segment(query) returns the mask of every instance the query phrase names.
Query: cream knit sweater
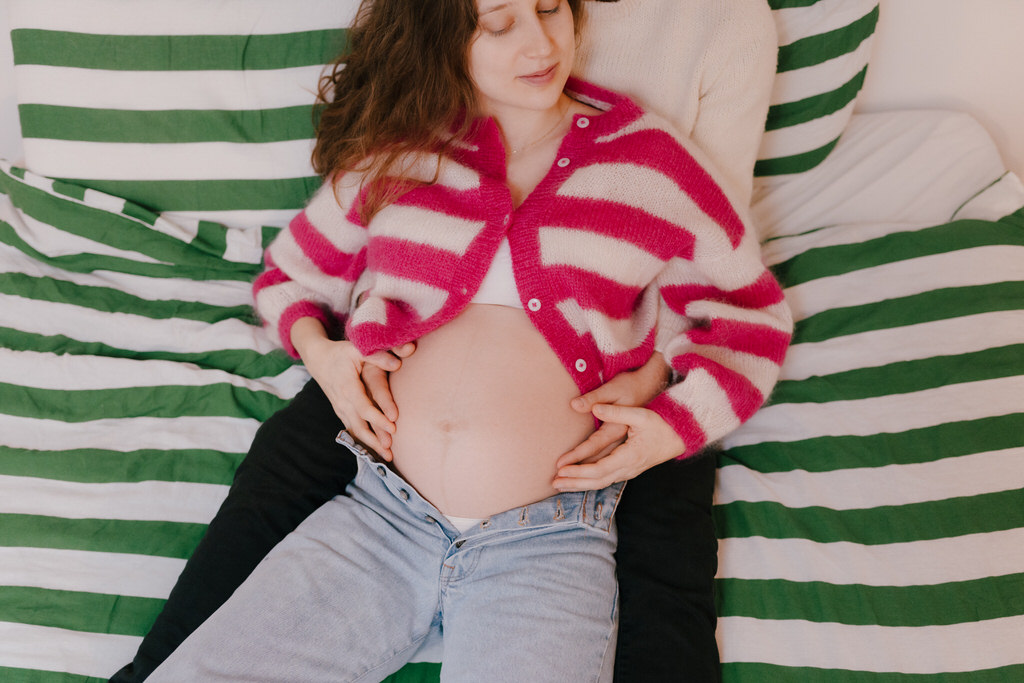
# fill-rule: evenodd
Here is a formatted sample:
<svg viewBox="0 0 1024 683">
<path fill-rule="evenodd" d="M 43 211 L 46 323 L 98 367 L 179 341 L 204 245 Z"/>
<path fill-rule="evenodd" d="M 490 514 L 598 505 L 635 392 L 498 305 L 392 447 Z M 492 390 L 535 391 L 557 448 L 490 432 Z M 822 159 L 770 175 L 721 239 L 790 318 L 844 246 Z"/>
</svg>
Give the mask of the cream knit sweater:
<svg viewBox="0 0 1024 683">
<path fill-rule="evenodd" d="M 770 8 L 765 0 L 619 0 L 615 2 L 584 2 L 585 15 L 576 71 L 583 79 L 630 96 L 647 110 L 655 112 L 669 120 L 679 132 L 691 138 L 710 160 L 711 169 L 737 208 L 750 205 L 753 169 L 765 122 L 776 67 L 777 35 Z"/>
</svg>

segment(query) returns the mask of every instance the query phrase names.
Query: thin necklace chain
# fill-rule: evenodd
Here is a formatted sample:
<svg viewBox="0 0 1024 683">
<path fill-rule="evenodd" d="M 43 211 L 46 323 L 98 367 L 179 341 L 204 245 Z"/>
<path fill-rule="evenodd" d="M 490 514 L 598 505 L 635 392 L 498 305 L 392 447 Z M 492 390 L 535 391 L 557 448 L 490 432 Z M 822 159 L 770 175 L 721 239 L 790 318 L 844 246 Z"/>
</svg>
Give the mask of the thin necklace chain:
<svg viewBox="0 0 1024 683">
<path fill-rule="evenodd" d="M 570 108 L 568 104 L 553 126 L 542 135 L 526 145 L 517 149 L 510 149 L 510 155 L 517 155 L 533 147 L 548 138 L 563 122 Z"/>
</svg>

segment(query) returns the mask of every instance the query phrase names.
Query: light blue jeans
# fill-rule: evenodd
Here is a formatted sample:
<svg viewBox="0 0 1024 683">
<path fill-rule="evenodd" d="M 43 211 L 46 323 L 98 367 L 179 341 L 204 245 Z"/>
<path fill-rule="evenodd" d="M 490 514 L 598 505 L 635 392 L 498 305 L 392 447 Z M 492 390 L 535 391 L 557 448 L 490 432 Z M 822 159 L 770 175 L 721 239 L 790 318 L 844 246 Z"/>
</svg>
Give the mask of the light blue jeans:
<svg viewBox="0 0 1024 683">
<path fill-rule="evenodd" d="M 348 491 L 320 508 L 272 551 L 231 599 L 186 641 L 148 679 L 150 683 L 355 681 L 375 683 L 401 668 L 426 640 L 441 636 L 443 644 L 441 681 L 470 683 L 519 683 L 612 681 L 617 623 L 617 592 L 614 557 L 616 534 L 613 515 L 624 485 L 620 483 L 599 491 L 565 493 L 490 517 L 463 534 L 394 471 L 376 461 L 349 438 L 347 444 L 358 455 L 359 471 Z"/>
</svg>

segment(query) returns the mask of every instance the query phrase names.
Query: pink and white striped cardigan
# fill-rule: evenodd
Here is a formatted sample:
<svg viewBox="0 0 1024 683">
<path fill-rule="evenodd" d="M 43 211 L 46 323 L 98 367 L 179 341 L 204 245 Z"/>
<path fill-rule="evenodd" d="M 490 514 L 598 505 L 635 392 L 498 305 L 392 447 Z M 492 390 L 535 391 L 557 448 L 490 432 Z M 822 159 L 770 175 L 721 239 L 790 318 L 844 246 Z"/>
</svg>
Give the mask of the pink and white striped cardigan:
<svg viewBox="0 0 1024 683">
<path fill-rule="evenodd" d="M 761 406 L 776 381 L 793 325 L 779 285 L 761 262 L 758 242 L 703 165 L 689 142 L 676 136 L 662 119 L 643 111 L 627 98 L 573 78 L 566 91 L 604 111 L 596 116 L 576 116 L 546 177 L 517 209 L 506 184 L 504 148 L 495 122 L 481 120 L 465 143 L 441 164 L 437 182 L 415 188 L 363 225 L 356 208 L 362 195 L 358 178 L 344 176 L 325 186 L 266 250 L 267 269 L 254 283 L 257 310 L 291 355 L 290 327 L 299 317 L 314 316 L 331 329 L 343 325 L 344 336 L 366 354 L 412 341 L 453 319 L 470 303 L 504 235 L 509 239 L 517 288 L 527 314 L 584 393 L 620 373 L 641 366 L 655 349 L 663 353 L 673 369 L 673 383 L 647 405 L 683 437 L 686 458 L 738 426 Z M 438 158 L 420 158 L 416 172 L 433 178 Z"/>
</svg>

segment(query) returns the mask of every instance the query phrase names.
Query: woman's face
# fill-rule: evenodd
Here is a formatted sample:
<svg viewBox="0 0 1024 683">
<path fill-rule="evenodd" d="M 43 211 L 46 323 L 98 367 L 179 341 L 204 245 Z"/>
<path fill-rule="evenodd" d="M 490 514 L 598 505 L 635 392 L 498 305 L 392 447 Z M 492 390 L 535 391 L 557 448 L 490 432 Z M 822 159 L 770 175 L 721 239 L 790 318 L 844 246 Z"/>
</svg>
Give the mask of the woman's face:
<svg viewBox="0 0 1024 683">
<path fill-rule="evenodd" d="M 484 113 L 500 118 L 505 115 L 523 114 L 527 111 L 546 111 L 556 105 L 573 67 L 575 47 L 574 22 L 568 2 L 564 0 L 477 0 L 479 25 L 469 49 L 470 74 L 477 89 L 478 101 Z"/>
</svg>

